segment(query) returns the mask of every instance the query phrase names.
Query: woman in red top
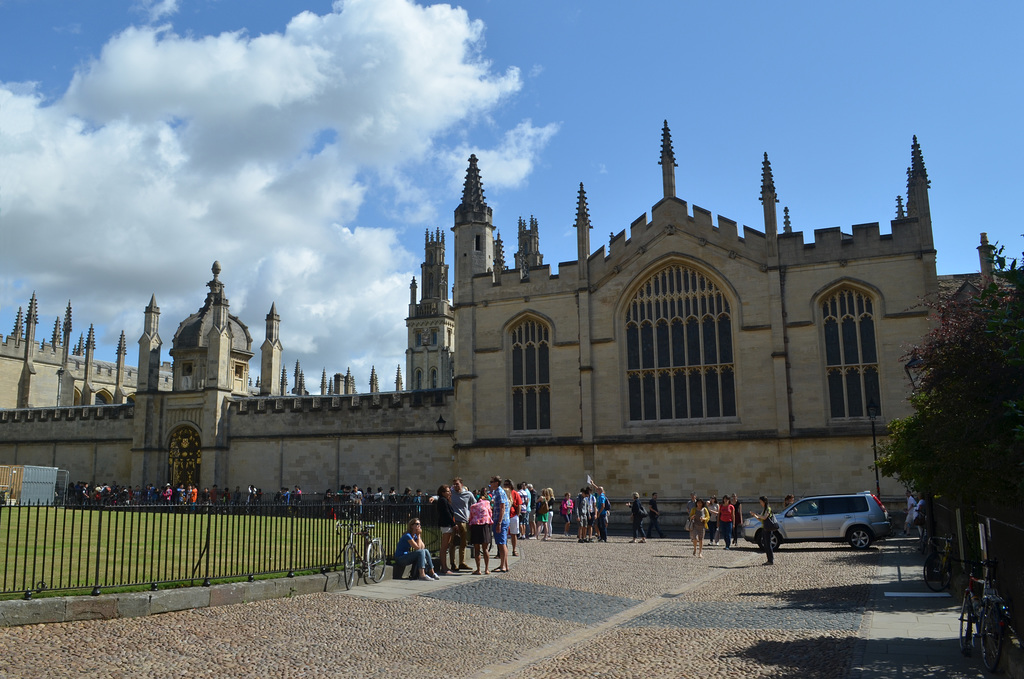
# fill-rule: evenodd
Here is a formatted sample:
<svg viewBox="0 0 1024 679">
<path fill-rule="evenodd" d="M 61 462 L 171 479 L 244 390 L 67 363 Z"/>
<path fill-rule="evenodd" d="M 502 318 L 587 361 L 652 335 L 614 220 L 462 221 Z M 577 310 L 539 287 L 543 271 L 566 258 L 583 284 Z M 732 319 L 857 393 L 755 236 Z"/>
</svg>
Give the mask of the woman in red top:
<svg viewBox="0 0 1024 679">
<path fill-rule="evenodd" d="M 728 496 L 725 496 L 720 504 L 719 509 L 718 525 L 720 538 L 725 540 L 725 549 L 730 549 L 733 533 L 733 527 L 736 517 L 735 508 Z"/>
</svg>

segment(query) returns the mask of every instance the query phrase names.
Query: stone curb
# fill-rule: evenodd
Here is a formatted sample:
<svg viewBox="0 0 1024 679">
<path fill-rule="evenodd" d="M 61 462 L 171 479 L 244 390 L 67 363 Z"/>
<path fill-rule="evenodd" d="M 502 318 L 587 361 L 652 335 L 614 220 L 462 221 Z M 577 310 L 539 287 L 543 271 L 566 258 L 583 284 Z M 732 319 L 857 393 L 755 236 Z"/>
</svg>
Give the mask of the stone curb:
<svg viewBox="0 0 1024 679">
<path fill-rule="evenodd" d="M 42 598 L 30 600 L 12 600 L 0 601 L 0 627 L 146 616 L 176 611 L 221 606 L 324 592 L 345 591 L 341 572 L 330 573 L 247 582 L 214 585 L 206 587 L 185 587 L 158 591 Z M 390 579 L 392 568 L 388 565 L 383 578 Z M 357 577 L 356 584 L 362 585 L 362 579 Z"/>
</svg>

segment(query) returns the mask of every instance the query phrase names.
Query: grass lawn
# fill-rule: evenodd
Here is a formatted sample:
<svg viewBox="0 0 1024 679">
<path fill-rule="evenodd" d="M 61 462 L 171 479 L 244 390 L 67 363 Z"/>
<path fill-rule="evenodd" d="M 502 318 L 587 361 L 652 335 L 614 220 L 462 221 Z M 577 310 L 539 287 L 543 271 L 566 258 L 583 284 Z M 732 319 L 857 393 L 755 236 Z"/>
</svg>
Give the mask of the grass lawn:
<svg viewBox="0 0 1024 679">
<path fill-rule="evenodd" d="M 31 590 L 126 587 L 153 583 L 233 579 L 267 573 L 315 570 L 336 567 L 340 550 L 348 536 L 348 525 L 339 528 L 322 507 L 309 505 L 297 512 L 287 507 L 262 507 L 259 514 L 231 513 L 199 507 L 192 511 L 180 507 L 87 509 L 46 507 L 0 507 L 0 593 L 21 593 Z M 373 533 L 381 539 L 386 555 L 391 553 L 405 527 L 403 522 L 378 523 Z M 423 537 L 436 546 L 440 539 L 427 531 Z"/>
</svg>

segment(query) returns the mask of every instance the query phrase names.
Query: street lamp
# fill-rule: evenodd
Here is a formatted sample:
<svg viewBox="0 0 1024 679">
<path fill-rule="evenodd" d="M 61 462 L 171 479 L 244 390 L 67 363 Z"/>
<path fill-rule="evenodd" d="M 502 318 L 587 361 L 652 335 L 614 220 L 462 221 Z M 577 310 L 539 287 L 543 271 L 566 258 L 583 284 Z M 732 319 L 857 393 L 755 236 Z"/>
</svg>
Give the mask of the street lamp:
<svg viewBox="0 0 1024 679">
<path fill-rule="evenodd" d="M 447 423 L 442 414 L 436 422 L 436 426 L 439 433 L 443 432 Z"/>
<path fill-rule="evenodd" d="M 877 464 L 877 452 L 876 435 L 875 420 L 879 413 L 879 408 L 873 401 L 867 405 L 867 411 L 871 424 L 873 457 L 874 461 L 874 469 L 876 480 L 876 497 L 881 501 L 879 472 Z"/>
<path fill-rule="evenodd" d="M 62 380 L 65 370 L 63 366 L 57 369 L 56 374 L 58 378 L 57 391 L 56 400 L 56 404 L 58 407 L 61 405 L 60 400 L 61 396 Z"/>
</svg>

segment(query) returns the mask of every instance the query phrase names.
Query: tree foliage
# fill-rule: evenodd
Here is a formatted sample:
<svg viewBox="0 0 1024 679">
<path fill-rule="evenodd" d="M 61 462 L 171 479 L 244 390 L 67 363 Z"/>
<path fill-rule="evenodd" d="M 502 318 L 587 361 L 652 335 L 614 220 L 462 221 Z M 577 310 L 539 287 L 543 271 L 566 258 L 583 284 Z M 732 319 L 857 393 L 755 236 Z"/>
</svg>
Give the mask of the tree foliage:
<svg viewBox="0 0 1024 679">
<path fill-rule="evenodd" d="M 1024 497 L 1024 423 L 1021 412 L 1024 401 L 1024 323 L 1020 315 L 1022 290 L 997 277 L 1001 284 L 991 284 L 980 297 L 963 300 L 948 299 L 931 305 L 937 324 L 920 345 L 913 347 L 910 354 L 922 360 L 921 384 L 910 399 L 915 412 L 910 416 L 890 423 L 890 439 L 882 448 L 879 470 L 913 487 L 969 503 L 988 495 L 1006 499 Z"/>
</svg>

